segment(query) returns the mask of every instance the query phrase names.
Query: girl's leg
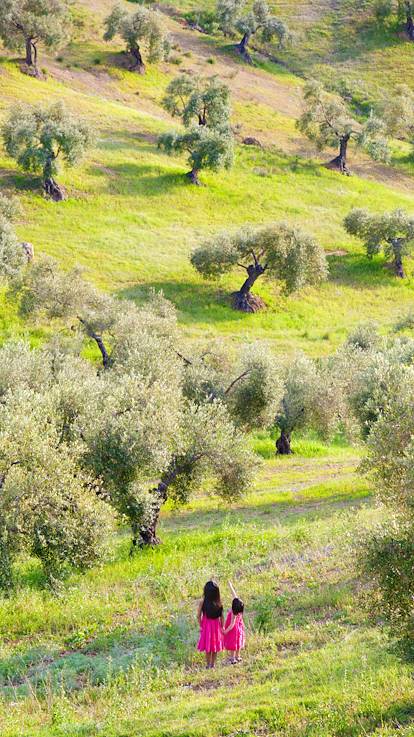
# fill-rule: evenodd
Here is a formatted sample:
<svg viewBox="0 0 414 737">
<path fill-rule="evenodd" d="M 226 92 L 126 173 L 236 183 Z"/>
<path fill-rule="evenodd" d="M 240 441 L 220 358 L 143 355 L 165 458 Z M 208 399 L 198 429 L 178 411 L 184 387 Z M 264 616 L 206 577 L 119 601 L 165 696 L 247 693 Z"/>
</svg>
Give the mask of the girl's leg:
<svg viewBox="0 0 414 737">
<path fill-rule="evenodd" d="M 210 666 L 210 653 L 208 652 L 205 653 L 206 663 L 206 667 L 209 668 Z"/>
<path fill-rule="evenodd" d="M 214 668 L 215 666 L 217 657 L 217 653 L 211 653 L 211 666 L 209 667 Z"/>
<path fill-rule="evenodd" d="M 241 662 L 241 655 L 240 650 L 237 650 L 235 653 L 235 658 L 237 662 Z"/>
</svg>

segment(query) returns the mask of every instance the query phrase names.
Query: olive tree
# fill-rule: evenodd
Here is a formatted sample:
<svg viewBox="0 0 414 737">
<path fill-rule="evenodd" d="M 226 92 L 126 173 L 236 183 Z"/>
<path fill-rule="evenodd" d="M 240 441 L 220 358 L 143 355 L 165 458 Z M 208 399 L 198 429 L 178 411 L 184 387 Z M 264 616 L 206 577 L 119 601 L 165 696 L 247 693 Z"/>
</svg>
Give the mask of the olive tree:
<svg viewBox="0 0 414 737">
<path fill-rule="evenodd" d="M 23 248 L 17 237 L 12 224 L 19 210 L 19 206 L 14 198 L 9 198 L 4 195 L 0 194 L 0 278 L 8 280 L 17 276 L 20 272 L 26 260 Z"/>
<path fill-rule="evenodd" d="M 11 587 L 13 580 L 13 562 L 17 553 L 23 550 L 40 559 L 48 584 L 54 587 L 70 567 L 82 570 L 91 566 L 102 558 L 110 522 L 107 504 L 96 494 L 101 482 L 82 470 L 80 461 L 81 447 L 79 443 L 68 442 L 68 416 L 62 411 L 65 405 L 61 397 L 71 395 L 71 417 L 75 414 L 76 400 L 86 402 L 97 379 L 92 368 L 85 362 L 66 370 L 64 356 L 52 357 L 47 350 L 32 350 L 24 343 L 10 343 L 2 347 L 0 355 L 0 535 L 2 543 L 0 557 L 0 585 L 4 588 Z"/>
<path fill-rule="evenodd" d="M 403 25 L 409 40 L 414 41 L 414 3 L 410 0 L 376 0 L 373 6 L 375 16 L 378 23 L 383 24 L 387 20 L 396 15 L 399 26 Z"/>
<path fill-rule="evenodd" d="M 409 216 L 404 210 L 398 209 L 388 213 L 380 214 L 372 214 L 362 208 L 356 208 L 349 212 L 344 221 L 345 228 L 349 234 L 356 236 L 362 240 L 369 258 L 378 253 L 382 250 L 387 258 L 392 258 L 396 276 L 404 279 L 403 257 L 411 253 L 414 242 L 414 217 Z"/>
<path fill-rule="evenodd" d="M 156 529 L 162 505 L 170 494 L 190 495 L 195 478 L 216 478 L 216 492 L 228 499 L 247 488 L 253 467 L 253 460 L 224 401 L 217 397 L 197 402 L 191 401 L 185 390 L 184 374 L 186 365 L 177 347 L 176 315 L 171 305 L 162 297 L 154 295 L 150 303 L 141 308 L 101 295 L 83 281 L 78 272 L 61 273 L 51 260 L 38 261 L 15 286 L 23 314 L 49 320 L 50 324 L 64 325 L 70 333 L 75 325 L 87 339 L 94 340 L 100 351 L 102 367 L 97 370 L 98 385 L 85 393 L 92 399 L 77 411 L 76 420 L 71 419 L 70 408 L 79 404 L 67 396 L 63 404 L 68 417 L 63 433 L 81 446 L 80 465 L 82 471 L 101 483 L 101 492 L 122 519 L 128 522 L 132 530 L 134 547 L 158 542 Z M 269 389 L 265 384 L 262 389 L 263 400 L 258 393 L 254 405 L 263 412 Z M 260 373 L 260 367 L 255 363 L 255 371 Z"/>
<path fill-rule="evenodd" d="M 390 380 L 385 404 L 368 438 L 367 444 L 368 452 L 365 468 L 372 473 L 376 497 L 385 507 L 386 517 L 383 523 L 367 531 L 358 542 L 358 557 L 362 573 L 368 584 L 367 596 L 372 610 L 376 617 L 380 611 L 382 620 L 390 628 L 391 634 L 399 639 L 406 653 L 413 655 L 413 603 L 414 589 L 412 572 L 414 564 L 413 534 L 414 530 L 413 504 L 414 430 L 414 375 L 412 366 L 406 366 L 399 369 Z"/>
<path fill-rule="evenodd" d="M 244 438 L 236 429 L 223 403 L 215 400 L 209 403 L 200 405 L 190 404 L 184 408 L 179 430 L 177 450 L 171 455 L 170 462 L 161 476 L 158 484 L 152 488 L 143 504 L 143 513 L 139 529 L 134 532 L 133 545 L 153 545 L 158 543 L 157 526 L 162 505 L 170 498 L 177 503 L 184 503 L 205 478 L 212 480 L 214 492 L 229 503 L 245 493 L 250 486 L 257 461 L 247 447 Z"/>
<path fill-rule="evenodd" d="M 217 400 L 223 401 L 236 426 L 244 430 L 267 428 L 271 425 L 283 391 L 283 376 L 281 366 L 267 346 L 260 343 L 251 343 L 231 354 L 228 344 L 209 343 L 201 349 L 185 356 L 179 354 L 184 362 L 183 390 L 186 397 L 195 404 L 202 404 Z"/>
<path fill-rule="evenodd" d="M 216 76 L 206 79 L 184 73 L 172 80 L 169 84 L 162 102 L 164 108 L 174 117 L 180 117 L 186 127 L 191 126 L 194 122 L 201 126 L 208 126 L 212 128 L 219 128 L 229 123 L 230 115 L 230 91 L 227 85 Z"/>
<path fill-rule="evenodd" d="M 280 49 L 288 43 L 290 37 L 286 24 L 278 18 L 270 13 L 266 0 L 254 0 L 251 10 L 246 12 L 246 2 L 234 0 L 217 0 L 217 16 L 220 28 L 226 36 L 237 31 L 243 35 L 237 46 L 238 51 L 246 61 L 251 62 L 251 57 L 248 49 L 252 36 L 256 37 L 263 43 L 269 43 L 276 40 Z"/>
<path fill-rule="evenodd" d="M 146 7 L 139 7 L 132 15 L 117 4 L 106 19 L 104 40 L 111 41 L 117 34 L 122 38 L 126 45 L 127 52 L 133 57 L 133 64 L 131 69 L 136 70 L 141 74 L 145 73 L 145 65 L 142 54 L 142 46 L 146 50 L 149 63 L 155 63 L 167 57 L 170 49 L 168 37 L 164 29 L 159 13 Z"/>
<path fill-rule="evenodd" d="M 351 112 L 349 107 L 343 99 L 326 91 L 321 84 L 315 81 L 311 81 L 305 86 L 304 95 L 304 110 L 297 123 L 298 129 L 308 137 L 321 151 L 327 147 L 338 147 L 338 155 L 328 163 L 329 168 L 337 169 L 343 174 L 349 175 L 350 171 L 347 164 L 347 156 L 349 143 L 353 141 L 367 152 L 373 159 L 386 162 L 389 158 L 385 123 L 378 117 L 371 113 L 367 120 L 360 122 Z"/>
<path fill-rule="evenodd" d="M 2 127 L 3 142 L 8 155 L 15 159 L 20 167 L 25 171 L 41 175 L 44 191 L 49 196 L 55 201 L 60 201 L 65 198 L 64 191 L 54 178 L 58 170 L 59 162 L 63 160 L 67 166 L 74 166 L 81 158 L 85 151 L 91 144 L 92 133 L 88 124 L 68 111 L 63 103 L 59 102 L 48 106 L 38 106 L 34 107 L 21 104 L 12 108 Z"/>
<path fill-rule="evenodd" d="M 233 294 L 233 305 L 235 309 L 247 312 L 255 312 L 264 306 L 263 300 L 250 292 L 256 281 L 265 274 L 269 278 L 283 283 L 285 290 L 289 293 L 308 285 L 318 284 L 327 277 L 328 270 L 324 251 L 313 238 L 298 228 L 282 223 L 277 223 L 259 228 L 246 227 L 235 233 L 221 233 L 193 252 L 191 261 L 196 270 L 205 278 L 218 277 L 239 267 L 245 271 L 246 278 L 239 290 Z"/>
<path fill-rule="evenodd" d="M 329 436 L 339 426 L 340 418 L 340 396 L 334 374 L 330 371 L 328 366 L 320 365 L 304 355 L 298 355 L 292 362 L 288 364 L 285 371 L 283 392 L 275 419 L 275 425 L 280 434 L 276 441 L 276 452 L 280 455 L 292 454 L 291 441 L 292 432 L 310 428 L 318 431 L 325 436 Z"/>
<path fill-rule="evenodd" d="M 161 135 L 158 140 L 158 147 L 163 150 L 169 155 L 186 153 L 191 169 L 186 175 L 192 184 L 200 186 L 199 174 L 203 169 L 217 171 L 223 168 L 228 170 L 232 167 L 234 152 L 233 146 L 234 144 L 232 130 L 227 125 L 218 128 L 206 126 L 193 127 L 183 132 L 171 132 Z"/>
<path fill-rule="evenodd" d="M 0 7 L 0 37 L 7 48 L 13 50 L 25 49 L 25 61 L 32 73 L 36 74 L 38 55 L 38 44 L 42 43 L 47 49 L 56 49 L 68 38 L 67 33 L 70 26 L 69 7 L 67 0 L 2 0 Z"/>
<path fill-rule="evenodd" d="M 407 139 L 412 142 L 414 138 L 414 92 L 405 84 L 396 85 L 392 93 L 386 97 L 380 106 L 380 114 L 383 120 L 389 135 L 398 138 Z"/>
</svg>

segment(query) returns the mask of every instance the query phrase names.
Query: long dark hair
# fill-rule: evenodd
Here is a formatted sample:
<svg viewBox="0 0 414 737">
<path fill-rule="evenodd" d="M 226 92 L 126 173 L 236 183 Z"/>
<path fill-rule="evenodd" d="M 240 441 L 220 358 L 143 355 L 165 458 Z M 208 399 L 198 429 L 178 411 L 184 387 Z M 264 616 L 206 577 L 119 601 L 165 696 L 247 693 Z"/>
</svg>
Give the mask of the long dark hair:
<svg viewBox="0 0 414 737">
<path fill-rule="evenodd" d="M 204 599 L 202 609 L 203 613 L 209 618 L 214 619 L 218 618 L 222 615 L 223 609 L 221 601 L 219 586 L 215 581 L 211 580 L 205 584 L 203 593 L 204 595 Z"/>
<path fill-rule="evenodd" d="M 232 611 L 234 615 L 242 614 L 244 611 L 244 604 L 242 600 L 237 597 L 233 599 L 232 604 Z"/>
</svg>

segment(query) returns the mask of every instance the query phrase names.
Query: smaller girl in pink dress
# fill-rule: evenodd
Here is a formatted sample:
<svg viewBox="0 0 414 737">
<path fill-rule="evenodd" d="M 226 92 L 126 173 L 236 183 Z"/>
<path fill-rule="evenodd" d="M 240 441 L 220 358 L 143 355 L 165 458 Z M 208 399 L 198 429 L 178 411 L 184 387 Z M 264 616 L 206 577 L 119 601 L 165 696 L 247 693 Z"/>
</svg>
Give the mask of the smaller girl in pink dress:
<svg viewBox="0 0 414 737">
<path fill-rule="evenodd" d="M 243 618 L 244 607 L 244 603 L 237 595 L 230 581 L 229 584 L 233 595 L 232 608 L 228 612 L 223 632 L 224 638 L 224 647 L 231 654 L 230 659 L 230 663 L 234 664 L 241 661 L 240 652 L 245 646 L 245 630 Z"/>
<path fill-rule="evenodd" d="M 207 669 L 214 668 L 216 663 L 217 653 L 223 650 L 223 607 L 221 603 L 220 592 L 219 588 L 216 582 L 210 580 L 204 585 L 203 597 L 198 607 L 197 613 L 197 617 L 200 627 L 200 635 L 198 645 L 198 651 L 205 652 Z"/>
</svg>

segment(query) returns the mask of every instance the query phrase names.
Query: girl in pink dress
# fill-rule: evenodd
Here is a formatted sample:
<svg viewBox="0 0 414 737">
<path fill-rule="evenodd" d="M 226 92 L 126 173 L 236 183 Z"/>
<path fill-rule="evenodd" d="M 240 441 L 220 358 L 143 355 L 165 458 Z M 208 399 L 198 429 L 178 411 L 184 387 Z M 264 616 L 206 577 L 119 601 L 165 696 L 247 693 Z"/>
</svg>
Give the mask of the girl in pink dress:
<svg viewBox="0 0 414 737">
<path fill-rule="evenodd" d="M 244 604 L 242 600 L 238 598 L 232 585 L 229 581 L 232 593 L 234 597 L 232 602 L 232 606 L 227 615 L 223 633 L 224 635 L 224 647 L 230 654 L 230 662 L 234 664 L 241 661 L 240 652 L 245 646 L 245 630 L 243 618 Z"/>
<path fill-rule="evenodd" d="M 214 668 L 216 663 L 217 653 L 223 650 L 223 607 L 221 603 L 220 592 L 218 584 L 211 580 L 205 584 L 204 588 L 203 597 L 198 607 L 197 613 L 197 617 L 200 627 L 200 635 L 198 645 L 198 651 L 205 652 L 207 669 Z"/>
</svg>

